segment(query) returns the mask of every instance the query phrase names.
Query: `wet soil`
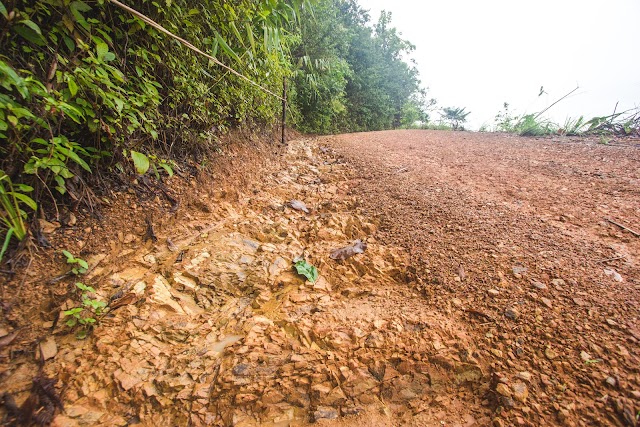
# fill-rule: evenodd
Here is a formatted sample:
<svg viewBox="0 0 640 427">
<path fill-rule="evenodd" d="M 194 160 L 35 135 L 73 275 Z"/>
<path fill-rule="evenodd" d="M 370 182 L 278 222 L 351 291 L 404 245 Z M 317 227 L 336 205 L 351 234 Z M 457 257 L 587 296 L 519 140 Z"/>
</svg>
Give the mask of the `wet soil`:
<svg viewBox="0 0 640 427">
<path fill-rule="evenodd" d="M 283 153 L 238 154 L 216 181 L 193 180 L 180 193 L 185 202 L 175 212 L 169 203 L 153 215 L 157 240 L 144 242 L 144 208 L 134 194 L 117 195 L 105 215 L 107 224 L 49 228 L 48 237 L 58 247 L 38 257 L 19 287 L 5 282 L 0 335 L 22 334 L 0 348 L 0 388 L 23 403 L 38 371 L 57 382 L 65 409 L 56 413 L 54 426 L 147 425 L 291 426 L 311 424 L 346 426 L 602 425 L 635 426 L 640 405 L 640 238 L 610 221 L 640 230 L 640 148 L 636 140 L 604 145 L 588 139 L 529 139 L 505 135 L 422 131 L 394 131 L 294 140 Z M 77 279 L 97 289 L 88 297 L 110 303 L 87 339 L 78 340 L 60 312 L 79 305 L 80 295 L 72 291 Z M 79 239 L 90 268 L 86 275 L 65 278 L 54 286 L 41 283 L 65 269 L 58 250 L 73 247 Z M 321 276 L 313 283 L 296 274 L 291 265 L 301 257 L 317 267 Z M 366 250 L 345 260 L 333 260 L 329 254 L 358 240 L 366 241 Z M 32 303 L 34 295 L 53 294 L 45 306 Z M 303 201 L 309 213 L 291 200 Z M 78 237 L 89 228 L 90 237 Z"/>
</svg>

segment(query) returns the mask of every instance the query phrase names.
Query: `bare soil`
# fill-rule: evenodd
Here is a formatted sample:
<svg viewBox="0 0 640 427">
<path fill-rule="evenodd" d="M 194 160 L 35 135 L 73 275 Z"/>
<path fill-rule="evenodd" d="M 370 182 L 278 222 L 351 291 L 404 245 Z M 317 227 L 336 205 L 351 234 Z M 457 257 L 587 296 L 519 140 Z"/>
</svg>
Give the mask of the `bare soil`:
<svg viewBox="0 0 640 427">
<path fill-rule="evenodd" d="M 216 166 L 217 176 L 197 179 L 176 177 L 170 187 L 181 202 L 178 208 L 160 198 L 146 201 L 135 191 L 113 194 L 101 223 L 79 215 L 78 225 L 49 226 L 46 236 L 55 248 L 37 252 L 31 266 L 3 284 L 0 330 L 0 389 L 14 397 L 18 406 L 29 398 L 35 376 L 54 378 L 65 410 L 57 408 L 40 393 L 39 412 L 55 411 L 54 426 L 135 425 L 297 426 L 312 423 L 341 426 L 463 426 L 506 425 L 636 426 L 640 409 L 640 238 L 610 221 L 640 232 L 640 143 L 630 140 L 601 145 L 598 140 L 563 138 L 529 139 L 500 134 L 424 131 L 391 131 L 294 140 L 283 152 L 262 145 L 257 155 L 247 146 Z M 94 298 L 110 303 L 87 339 L 78 340 L 61 311 L 81 304 L 73 284 L 79 280 L 96 288 Z M 68 268 L 59 254 L 64 248 L 90 261 L 89 273 L 46 284 Z M 313 284 L 295 273 L 291 265 L 301 256 L 318 268 L 321 277 Z M 358 239 L 367 243 L 366 251 L 342 261 L 328 255 Z M 151 218 L 158 241 L 144 241 L 145 218 Z M 292 208 L 292 199 L 305 203 L 308 213 Z M 14 417 L 5 407 L 0 414 L 7 423 Z"/>
</svg>

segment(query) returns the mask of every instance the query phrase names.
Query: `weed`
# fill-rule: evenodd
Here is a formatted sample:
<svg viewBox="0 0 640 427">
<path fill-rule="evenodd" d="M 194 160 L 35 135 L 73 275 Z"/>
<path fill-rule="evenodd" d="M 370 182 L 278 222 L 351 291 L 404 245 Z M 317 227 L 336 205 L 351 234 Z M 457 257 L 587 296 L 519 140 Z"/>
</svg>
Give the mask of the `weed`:
<svg viewBox="0 0 640 427">
<path fill-rule="evenodd" d="M 82 293 L 81 297 L 82 301 L 82 306 L 72 308 L 62 313 L 69 318 L 65 323 L 69 328 L 78 328 L 75 336 L 79 339 L 85 339 L 97 321 L 97 317 L 101 316 L 107 303 L 90 296 L 95 293 L 95 289 L 78 281 L 75 285 Z"/>
<path fill-rule="evenodd" d="M 78 266 L 73 267 L 71 271 L 74 275 L 80 275 L 85 273 L 88 269 L 88 263 L 83 259 L 74 257 L 70 252 L 64 250 L 61 252 L 65 255 L 67 264 L 74 265 Z"/>
<path fill-rule="evenodd" d="M 316 267 L 310 264 L 304 259 L 300 259 L 293 264 L 296 269 L 297 273 L 307 278 L 310 282 L 315 283 L 318 278 L 318 271 Z"/>
<path fill-rule="evenodd" d="M 0 261 L 1 261 L 7 249 L 12 236 L 14 236 L 18 241 L 22 241 L 28 234 L 28 228 L 26 222 L 27 214 L 20 206 L 25 205 L 33 210 L 37 209 L 36 202 L 24 193 L 33 192 L 33 188 L 24 184 L 13 184 L 10 178 L 5 172 L 0 170 L 0 204 L 3 209 L 0 215 L 3 224 L 7 229 L 0 253 Z"/>
</svg>

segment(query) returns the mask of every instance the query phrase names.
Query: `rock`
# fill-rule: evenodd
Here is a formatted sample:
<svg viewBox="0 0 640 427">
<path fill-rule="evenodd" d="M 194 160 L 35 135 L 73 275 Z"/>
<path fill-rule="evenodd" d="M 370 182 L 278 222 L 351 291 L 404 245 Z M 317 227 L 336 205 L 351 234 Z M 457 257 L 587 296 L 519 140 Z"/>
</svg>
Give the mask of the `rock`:
<svg viewBox="0 0 640 427">
<path fill-rule="evenodd" d="M 522 371 L 517 374 L 516 377 L 525 381 L 530 382 L 532 377 L 531 373 L 530 373 L 526 371 Z"/>
<path fill-rule="evenodd" d="M 499 383 L 496 387 L 496 392 L 501 395 L 507 397 L 511 397 L 512 395 L 511 389 L 507 385 L 503 383 Z"/>
<path fill-rule="evenodd" d="M 539 300 L 548 308 L 551 309 L 552 307 L 552 303 L 550 299 L 543 297 Z"/>
<path fill-rule="evenodd" d="M 44 361 L 51 359 L 55 357 L 57 353 L 57 347 L 55 339 L 52 335 L 39 344 L 39 353 L 35 356 L 39 359 L 41 356 Z"/>
<path fill-rule="evenodd" d="M 57 415 L 52 422 L 51 427 L 74 427 L 79 426 L 79 422 L 75 420 L 70 417 L 62 415 Z"/>
<path fill-rule="evenodd" d="M 309 210 L 305 204 L 301 201 L 294 199 L 293 199 L 289 202 L 289 206 L 293 209 L 296 210 L 301 211 L 308 214 Z"/>
<path fill-rule="evenodd" d="M 120 384 L 125 391 L 129 391 L 131 389 L 135 387 L 143 382 L 140 378 L 135 377 L 119 369 L 114 372 L 114 377 Z"/>
<path fill-rule="evenodd" d="M 462 302 L 459 298 L 453 298 L 452 301 L 453 304 L 458 307 L 462 306 L 463 303 Z"/>
<path fill-rule="evenodd" d="M 543 290 L 547 289 L 547 285 L 541 282 L 537 281 L 532 281 L 531 283 L 533 287 L 534 287 L 539 290 Z"/>
<path fill-rule="evenodd" d="M 50 234 L 52 233 L 59 228 L 60 228 L 60 224 L 57 222 L 49 222 L 42 219 L 38 221 L 40 225 L 42 232 L 46 234 Z"/>
<path fill-rule="evenodd" d="M 516 308 L 512 307 L 507 307 L 505 310 L 505 316 L 510 319 L 515 320 L 519 318 L 520 314 L 518 310 Z"/>
<path fill-rule="evenodd" d="M 615 388 L 617 385 L 617 380 L 614 378 L 610 376 L 606 378 L 605 382 L 610 386 Z"/>
<path fill-rule="evenodd" d="M 490 350 L 493 355 L 497 357 L 501 358 L 503 357 L 503 353 L 502 351 L 498 349 L 493 348 Z"/>
<path fill-rule="evenodd" d="M 552 284 L 557 287 L 562 287 L 566 285 L 566 283 L 563 279 L 557 278 L 552 280 Z"/>
<path fill-rule="evenodd" d="M 521 278 L 528 270 L 528 268 L 521 266 L 514 266 L 512 269 L 513 275 L 517 278 Z"/>
<path fill-rule="evenodd" d="M 593 359 L 591 355 L 584 351 L 581 351 L 580 356 L 583 361 L 586 362 Z"/>
<path fill-rule="evenodd" d="M 130 233 L 124 237 L 123 241 L 125 244 L 129 244 L 136 240 L 136 236 Z"/>
<path fill-rule="evenodd" d="M 550 347 L 546 347 L 545 352 L 545 356 L 550 360 L 552 360 L 558 357 L 557 353 Z"/>
<path fill-rule="evenodd" d="M 606 275 L 612 279 L 617 282 L 623 282 L 623 280 L 624 280 L 620 274 L 613 269 L 608 268 L 603 270 L 605 274 Z"/>
<path fill-rule="evenodd" d="M 339 415 L 337 410 L 333 408 L 320 406 L 313 412 L 314 420 L 317 421 L 324 419 L 333 420 L 337 419 Z"/>
<path fill-rule="evenodd" d="M 494 289 L 490 289 L 486 292 L 492 297 L 496 297 L 501 293 L 498 290 Z"/>
<path fill-rule="evenodd" d="M 512 385 L 513 392 L 513 398 L 518 401 L 524 403 L 525 403 L 528 396 L 528 391 L 527 386 L 523 383 L 519 382 Z"/>
</svg>

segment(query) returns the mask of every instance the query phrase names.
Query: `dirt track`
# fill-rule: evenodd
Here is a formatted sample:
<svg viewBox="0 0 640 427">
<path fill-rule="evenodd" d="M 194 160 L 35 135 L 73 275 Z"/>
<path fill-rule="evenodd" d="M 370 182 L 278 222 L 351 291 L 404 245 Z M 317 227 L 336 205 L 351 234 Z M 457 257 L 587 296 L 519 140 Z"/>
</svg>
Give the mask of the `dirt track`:
<svg viewBox="0 0 640 427">
<path fill-rule="evenodd" d="M 382 225 L 380 240 L 407 248 L 427 302 L 456 318 L 477 341 L 479 354 L 495 377 L 512 387 L 502 395 L 494 394 L 498 405 L 512 406 L 514 382 L 523 382 L 518 372 L 529 371 L 532 379 L 526 382 L 529 396 L 526 402 L 517 402 L 509 423 L 523 423 L 533 413 L 535 422 L 601 425 L 621 423 L 613 413 L 627 405 L 627 425 L 633 425 L 640 405 L 640 238 L 606 221 L 605 217 L 640 231 L 640 146 L 605 146 L 578 139 L 527 139 L 507 135 L 409 131 L 338 136 L 331 145 L 354 165 L 355 191 L 370 214 L 378 216 Z M 621 283 L 606 274 L 605 268 L 621 274 Z"/>
<path fill-rule="evenodd" d="M 225 188 L 189 182 L 182 194 L 199 190 L 174 213 L 168 203 L 154 224 L 158 242 L 143 242 L 144 222 L 130 223 L 145 211 L 134 194 L 116 194 L 102 224 L 96 224 L 81 241 L 91 270 L 82 280 L 98 289 L 96 298 L 110 302 L 110 309 L 87 340 L 78 341 L 60 318 L 52 332 L 52 319 L 26 306 L 0 322 L 6 333 L 23 326 L 21 337 L 2 348 L 0 387 L 24 402 L 37 368 L 32 348 L 47 352 L 43 373 L 57 381 L 66 410 L 53 421 L 57 426 L 136 425 L 296 426 L 314 422 L 335 426 L 635 425 L 640 405 L 640 239 L 604 219 L 640 230 L 640 146 L 631 144 L 606 146 L 567 138 L 535 140 L 504 135 L 419 131 L 398 131 L 335 136 L 291 142 L 281 159 L 265 166 L 240 156 Z M 22 298 L 51 292 L 37 276 L 58 275 L 54 258 L 40 262 Z M 292 261 L 301 255 L 319 268 L 321 278 L 314 284 L 292 273 Z M 328 255 L 357 238 L 368 243 L 367 252 L 339 262 Z M 68 248 L 82 231 L 56 226 L 46 236 L 58 248 Z M 65 310 L 76 304 L 72 278 L 57 290 Z M 261 176 L 238 188 L 236 175 L 246 177 L 248 170 Z M 309 213 L 290 208 L 292 198 L 306 203 Z M 20 301 L 7 286 L 7 301 L 17 306 Z"/>
</svg>

